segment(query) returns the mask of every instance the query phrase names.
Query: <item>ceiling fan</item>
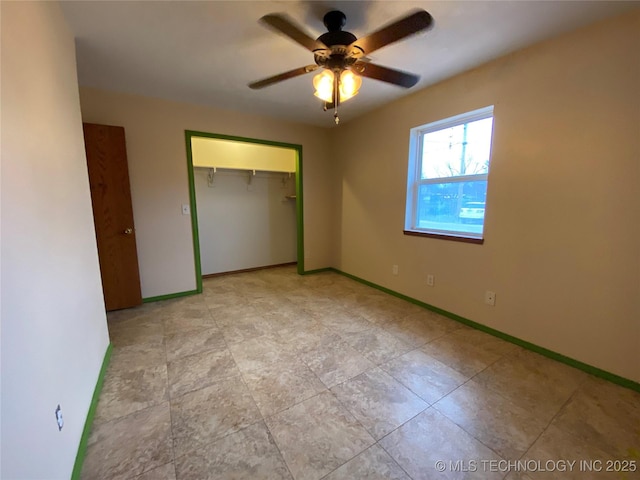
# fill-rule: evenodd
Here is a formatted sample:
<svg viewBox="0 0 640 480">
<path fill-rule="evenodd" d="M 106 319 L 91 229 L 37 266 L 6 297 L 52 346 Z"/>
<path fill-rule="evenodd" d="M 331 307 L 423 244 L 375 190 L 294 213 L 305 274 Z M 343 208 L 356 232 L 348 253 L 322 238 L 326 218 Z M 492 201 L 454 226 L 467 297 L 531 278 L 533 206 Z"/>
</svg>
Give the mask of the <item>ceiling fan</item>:
<svg viewBox="0 0 640 480">
<path fill-rule="evenodd" d="M 339 120 L 337 111 L 339 104 L 356 95 L 360 86 L 362 76 L 407 88 L 414 86 L 419 81 L 419 76 L 406 72 L 385 67 L 369 62 L 365 56 L 381 48 L 419 32 L 429 29 L 433 24 L 433 17 L 424 10 L 419 10 L 359 39 L 351 33 L 342 29 L 346 23 L 346 16 L 342 11 L 333 10 L 324 15 L 323 22 L 328 31 L 315 40 L 283 14 L 269 14 L 259 19 L 263 24 L 285 35 L 313 53 L 315 63 L 260 80 L 249 84 L 251 89 L 260 89 L 284 80 L 296 77 L 322 68 L 323 72 L 314 78 L 315 95 L 324 100 L 324 109 L 335 108 L 334 118 L 337 125 Z"/>
</svg>

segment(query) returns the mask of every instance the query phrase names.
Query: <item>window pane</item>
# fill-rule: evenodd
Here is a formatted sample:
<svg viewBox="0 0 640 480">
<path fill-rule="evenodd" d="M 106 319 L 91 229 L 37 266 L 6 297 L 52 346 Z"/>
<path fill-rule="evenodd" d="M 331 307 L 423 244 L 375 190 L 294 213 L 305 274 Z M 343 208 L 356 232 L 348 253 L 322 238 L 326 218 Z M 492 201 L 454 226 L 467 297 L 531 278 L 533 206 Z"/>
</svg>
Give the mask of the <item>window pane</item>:
<svg viewBox="0 0 640 480">
<path fill-rule="evenodd" d="M 428 179 L 488 173 L 490 154 L 493 117 L 487 118 L 424 134 L 422 140 L 421 179 Z"/>
<path fill-rule="evenodd" d="M 428 184 L 419 186 L 417 210 L 416 228 L 428 230 L 440 230 L 481 235 L 483 230 L 487 185 L 487 181 Z"/>
</svg>

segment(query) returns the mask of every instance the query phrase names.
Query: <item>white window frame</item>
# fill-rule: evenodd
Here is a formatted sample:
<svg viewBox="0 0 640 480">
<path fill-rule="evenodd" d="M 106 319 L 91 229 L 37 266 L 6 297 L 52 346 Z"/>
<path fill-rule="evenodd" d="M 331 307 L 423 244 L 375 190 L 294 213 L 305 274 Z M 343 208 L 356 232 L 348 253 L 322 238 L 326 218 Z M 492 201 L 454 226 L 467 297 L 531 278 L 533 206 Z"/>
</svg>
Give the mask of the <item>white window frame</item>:
<svg viewBox="0 0 640 480">
<path fill-rule="evenodd" d="M 494 116 L 494 105 L 486 107 L 416 127 L 410 130 L 410 138 L 407 183 L 407 193 L 405 219 L 405 234 L 421 235 L 482 243 L 484 236 L 484 219 L 482 233 L 464 232 L 429 228 L 431 229 L 421 228 L 417 226 L 418 193 L 421 186 L 431 184 L 454 183 L 474 181 L 488 181 L 493 149 L 493 128 L 490 149 L 489 167 L 487 174 L 480 174 L 423 179 L 421 178 L 422 166 L 422 142 L 425 134 L 492 117 Z"/>
</svg>

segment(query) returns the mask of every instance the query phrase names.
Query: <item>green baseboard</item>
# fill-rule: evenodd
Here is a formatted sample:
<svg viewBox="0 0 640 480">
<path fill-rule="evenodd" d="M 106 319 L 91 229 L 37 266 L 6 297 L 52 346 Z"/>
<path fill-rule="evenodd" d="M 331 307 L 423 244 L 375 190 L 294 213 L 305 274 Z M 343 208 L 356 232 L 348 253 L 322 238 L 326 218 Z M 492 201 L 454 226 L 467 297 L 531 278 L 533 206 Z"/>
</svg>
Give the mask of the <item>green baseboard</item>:
<svg viewBox="0 0 640 480">
<path fill-rule="evenodd" d="M 93 421 L 97 407 L 107 368 L 110 360 L 112 349 L 112 345 L 110 342 L 105 353 L 102 365 L 94 391 L 89 410 L 85 422 L 83 431 L 77 453 L 71 478 L 73 480 L 79 480 L 86 452 L 89 437 Z"/>
<path fill-rule="evenodd" d="M 181 297 L 195 295 L 203 292 L 196 290 L 187 291 L 157 296 L 145 298 L 142 299 L 143 303 L 149 303 Z"/>
<path fill-rule="evenodd" d="M 305 271 L 301 273 L 301 275 L 305 275 L 314 274 L 331 271 L 336 272 L 336 271 L 334 268 L 330 267 L 325 267 L 327 268 L 322 268 L 318 269 Z"/>
<path fill-rule="evenodd" d="M 331 268 L 316 271 L 323 271 L 330 270 L 366 285 L 429 310 L 433 311 L 444 316 L 519 346 L 586 372 L 593 375 L 630 389 L 636 391 L 640 392 L 640 383 L 636 382 L 577 360 L 521 339 L 439 308 L 392 290 L 331 267 Z"/>
</svg>

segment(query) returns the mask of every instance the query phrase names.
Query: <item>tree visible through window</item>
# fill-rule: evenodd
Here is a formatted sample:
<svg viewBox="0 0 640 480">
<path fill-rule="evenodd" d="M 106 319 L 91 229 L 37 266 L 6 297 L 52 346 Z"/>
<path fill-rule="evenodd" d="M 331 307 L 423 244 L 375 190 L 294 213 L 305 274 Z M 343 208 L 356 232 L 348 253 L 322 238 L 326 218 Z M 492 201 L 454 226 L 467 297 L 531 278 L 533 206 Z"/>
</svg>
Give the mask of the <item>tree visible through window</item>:
<svg viewBox="0 0 640 480">
<path fill-rule="evenodd" d="M 405 227 L 410 232 L 425 233 L 482 239 L 486 206 L 487 180 L 489 171 L 493 122 L 493 106 L 482 109 L 460 115 L 412 129 L 408 179 L 407 209 Z"/>
</svg>

